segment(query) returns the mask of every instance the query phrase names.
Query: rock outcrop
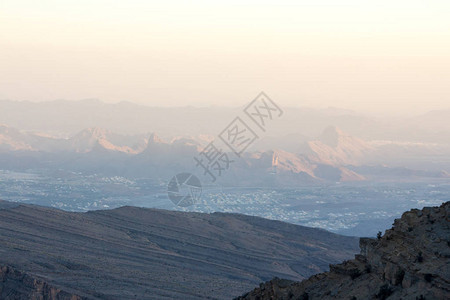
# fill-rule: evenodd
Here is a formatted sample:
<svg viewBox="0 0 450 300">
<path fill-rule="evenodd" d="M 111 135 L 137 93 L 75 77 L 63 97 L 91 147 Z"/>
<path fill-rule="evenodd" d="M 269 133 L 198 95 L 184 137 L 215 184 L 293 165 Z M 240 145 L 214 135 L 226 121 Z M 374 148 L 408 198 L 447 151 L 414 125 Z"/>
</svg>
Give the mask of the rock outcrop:
<svg viewBox="0 0 450 300">
<path fill-rule="evenodd" d="M 295 282 L 276 278 L 260 285 L 261 286 L 237 299 L 386 299 L 450 299 L 450 231 L 449 226 L 450 202 L 446 202 L 439 207 L 427 207 L 420 210 L 414 209 L 404 213 L 400 219 L 395 220 L 393 227 L 385 232 L 384 236 L 379 235 L 378 239 L 360 238 L 360 245 L 361 253 L 355 256 L 355 259 L 347 261 L 337 265 L 330 265 L 330 271 L 315 275 L 301 282 Z"/>
<path fill-rule="evenodd" d="M 0 266 L 0 299 L 7 300 L 20 299 L 39 300 L 43 299 L 54 300 L 79 300 L 86 299 L 77 295 L 66 292 L 54 287 L 43 281 L 35 278 L 27 274 L 8 266 Z"/>
</svg>

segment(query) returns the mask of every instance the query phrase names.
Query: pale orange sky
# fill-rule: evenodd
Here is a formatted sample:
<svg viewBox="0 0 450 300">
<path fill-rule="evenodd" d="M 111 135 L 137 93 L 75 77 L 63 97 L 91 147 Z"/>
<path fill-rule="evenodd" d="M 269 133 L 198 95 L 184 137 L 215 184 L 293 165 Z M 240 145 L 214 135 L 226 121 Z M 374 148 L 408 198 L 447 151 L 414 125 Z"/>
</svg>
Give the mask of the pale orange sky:
<svg viewBox="0 0 450 300">
<path fill-rule="evenodd" d="M 450 108 L 450 1 L 332 1 L 139 1 L 135 0 L 121 1 L 47 1 L 0 0 L 0 99 L 40 101 L 59 99 L 97 98 L 107 102 L 128 101 L 151 105 L 242 105 L 264 90 L 281 105 L 324 107 L 333 106 L 373 112 L 387 111 L 415 113 L 428 110 Z"/>
</svg>

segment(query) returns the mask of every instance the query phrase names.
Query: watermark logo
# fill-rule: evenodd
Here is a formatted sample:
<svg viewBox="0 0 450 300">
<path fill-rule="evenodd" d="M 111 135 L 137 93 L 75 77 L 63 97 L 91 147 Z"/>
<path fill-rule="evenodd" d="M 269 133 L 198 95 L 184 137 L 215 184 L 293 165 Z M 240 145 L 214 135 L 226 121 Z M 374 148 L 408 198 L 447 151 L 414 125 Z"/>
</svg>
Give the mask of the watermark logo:
<svg viewBox="0 0 450 300">
<path fill-rule="evenodd" d="M 228 154 L 224 152 L 221 148 L 216 147 L 212 141 L 199 153 L 199 157 L 193 157 L 196 162 L 196 167 L 201 167 L 204 171 L 203 175 L 209 175 L 213 183 L 217 180 L 216 175 L 221 176 L 223 171 L 228 170 L 233 160 L 230 160 Z"/>
<path fill-rule="evenodd" d="M 254 141 L 258 139 L 258 137 L 254 131 L 239 117 L 237 117 L 219 134 L 219 138 L 239 157 Z"/>
<path fill-rule="evenodd" d="M 266 132 L 266 127 L 269 122 L 274 119 L 282 116 L 283 112 L 263 91 L 244 109 L 245 114 L 263 131 Z"/>
<path fill-rule="evenodd" d="M 202 168 L 204 176 L 208 176 L 212 183 L 216 182 L 217 178 L 223 175 L 225 171 L 229 170 L 231 165 L 234 161 L 230 156 L 236 155 L 239 159 L 245 151 L 259 138 L 257 131 L 261 132 L 266 132 L 267 125 L 273 120 L 282 116 L 283 112 L 277 104 L 273 101 L 262 91 L 256 98 L 245 107 L 242 116 L 236 116 L 229 125 L 222 130 L 218 135 L 218 139 L 211 142 L 194 158 L 197 168 Z M 181 173 L 174 177 L 169 183 L 168 191 L 169 197 L 175 205 L 184 206 L 188 206 L 193 204 L 200 198 L 201 192 L 201 188 L 200 179 L 189 173 Z M 179 194 L 178 188 L 179 178 L 180 175 L 195 181 L 195 186 L 200 187 L 200 192 L 194 196 L 183 196 Z M 222 148 L 220 144 L 232 151 L 229 153 L 225 152 Z M 244 119 L 250 119 L 249 124 L 254 126 L 249 126 Z"/>
<path fill-rule="evenodd" d="M 168 185 L 168 194 L 169 198 L 174 204 L 182 207 L 186 207 L 197 203 L 201 196 L 202 190 L 201 182 L 195 175 L 188 173 L 180 173 L 172 178 Z"/>
</svg>

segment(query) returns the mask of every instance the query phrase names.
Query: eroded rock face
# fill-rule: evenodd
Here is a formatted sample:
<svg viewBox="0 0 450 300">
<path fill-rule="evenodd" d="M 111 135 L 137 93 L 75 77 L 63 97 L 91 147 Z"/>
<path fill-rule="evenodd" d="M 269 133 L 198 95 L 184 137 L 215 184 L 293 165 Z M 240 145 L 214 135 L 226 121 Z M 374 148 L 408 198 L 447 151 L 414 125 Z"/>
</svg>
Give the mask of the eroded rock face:
<svg viewBox="0 0 450 300">
<path fill-rule="evenodd" d="M 313 276 L 301 282 L 287 282 L 276 278 L 261 285 L 253 291 L 237 299 L 450 299 L 450 202 L 446 202 L 439 207 L 428 207 L 421 210 L 414 209 L 404 213 L 400 219 L 395 220 L 393 227 L 385 232 L 384 236 L 378 239 L 360 238 L 361 254 L 356 255 L 354 259 L 338 265 L 330 265 L 330 271 Z"/>
<path fill-rule="evenodd" d="M 49 285 L 45 282 L 36 278 L 7 266 L 0 266 L 0 299 L 8 300 L 13 299 L 47 300 L 82 300 L 83 298 L 73 294 L 71 294 L 56 288 Z"/>
</svg>

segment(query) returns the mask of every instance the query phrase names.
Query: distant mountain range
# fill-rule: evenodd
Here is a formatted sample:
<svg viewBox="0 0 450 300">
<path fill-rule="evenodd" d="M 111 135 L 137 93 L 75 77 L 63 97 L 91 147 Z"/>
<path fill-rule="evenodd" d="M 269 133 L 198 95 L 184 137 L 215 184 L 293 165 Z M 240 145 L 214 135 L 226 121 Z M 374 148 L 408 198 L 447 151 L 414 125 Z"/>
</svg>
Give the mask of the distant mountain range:
<svg viewBox="0 0 450 300">
<path fill-rule="evenodd" d="M 329 126 L 316 139 L 303 139 L 297 142 L 297 151 L 291 152 L 284 149 L 256 150 L 247 152 L 240 158 L 233 159 L 230 170 L 221 178 L 221 183 L 227 185 L 249 185 L 290 186 L 316 184 L 332 182 L 397 179 L 402 181 L 420 178 L 449 178 L 449 162 L 445 160 L 450 154 L 450 147 L 443 145 L 412 143 L 403 143 L 368 142 L 352 136 L 333 126 Z M 98 128 L 85 129 L 68 138 L 54 137 L 40 133 L 23 131 L 4 125 L 0 125 L 0 168 L 18 170 L 25 168 L 65 169 L 80 172 L 102 172 L 108 175 L 113 175 L 167 179 L 181 171 L 188 171 L 201 174 L 201 170 L 195 167 L 194 159 L 213 137 L 206 135 L 199 135 L 195 137 L 178 137 L 166 142 L 155 133 L 134 135 L 117 134 L 109 130 Z M 435 164 L 429 162 L 432 159 L 436 160 Z M 234 157 L 234 153 L 229 153 L 229 157 Z"/>
<path fill-rule="evenodd" d="M 219 107 L 187 107 L 169 108 L 145 106 L 123 101 L 115 104 L 105 103 L 95 99 L 87 99 L 79 101 L 70 101 L 60 100 L 36 103 L 32 102 L 0 100 L 0 123 L 28 131 L 46 132 L 56 136 L 72 136 L 86 128 L 104 128 L 120 134 L 133 135 L 146 134 L 150 132 L 156 132 L 168 141 L 177 136 L 195 136 L 202 134 L 215 136 L 237 116 L 241 114 L 244 106 L 235 108 Z M 328 125 L 335 125 L 351 135 L 367 140 L 407 141 L 414 142 L 448 144 L 450 140 L 450 110 L 434 111 L 411 117 L 404 117 L 388 116 L 374 116 L 337 108 L 317 109 L 298 107 L 283 107 L 284 115 L 278 120 L 270 124 L 270 129 L 255 146 L 258 151 L 279 148 L 296 153 L 298 144 L 289 142 L 293 139 L 311 139 L 318 136 Z"/>
<path fill-rule="evenodd" d="M 86 213 L 73 213 L 39 206 L 0 201 L 0 299 L 201 299 L 207 297 L 211 299 L 228 299 L 238 296 L 258 283 L 277 276 L 294 280 L 300 280 L 327 269 L 328 265 L 351 257 L 357 250 L 357 239 L 338 235 L 322 230 L 254 217 L 235 214 L 217 213 L 210 214 L 188 213 L 132 207 L 123 207 L 113 210 L 93 211 Z"/>
</svg>

